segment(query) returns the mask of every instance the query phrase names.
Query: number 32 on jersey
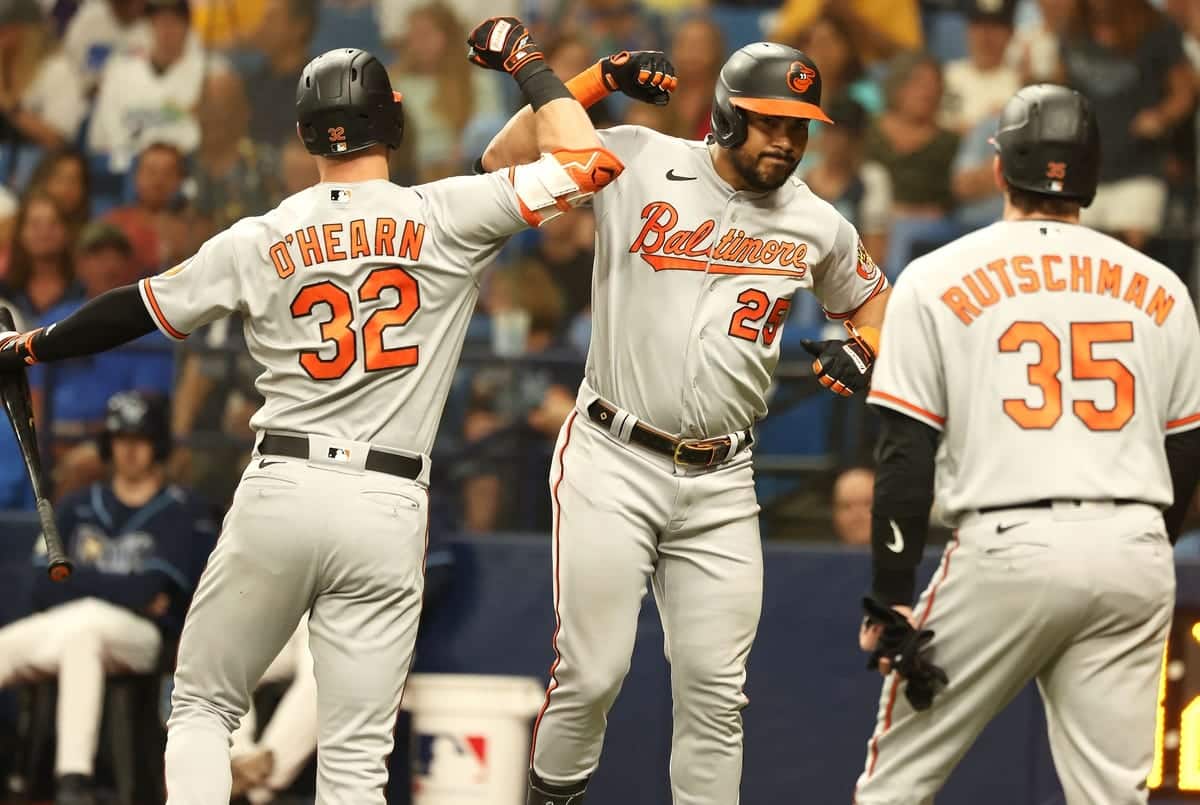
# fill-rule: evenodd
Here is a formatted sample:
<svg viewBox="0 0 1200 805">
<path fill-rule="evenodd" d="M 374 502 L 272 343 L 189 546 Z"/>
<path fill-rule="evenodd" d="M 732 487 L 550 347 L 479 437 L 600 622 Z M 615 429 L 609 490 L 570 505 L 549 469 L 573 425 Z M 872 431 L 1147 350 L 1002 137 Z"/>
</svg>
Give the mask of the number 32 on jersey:
<svg viewBox="0 0 1200 805">
<path fill-rule="evenodd" d="M 395 289 L 397 298 L 393 306 L 376 309 L 361 325 L 362 349 L 365 370 L 369 372 L 417 366 L 419 359 L 419 346 L 384 347 L 384 332 L 387 328 L 406 325 L 420 308 L 420 295 L 416 279 L 402 267 L 394 266 L 372 270 L 354 292 L 361 304 L 379 301 L 386 289 Z M 323 358 L 320 350 L 301 350 L 299 356 L 299 364 L 313 380 L 335 380 L 344 376 L 358 359 L 358 333 L 354 327 L 354 307 L 350 292 L 328 279 L 302 287 L 289 307 L 294 319 L 315 315 L 315 307 L 326 304 L 333 315 L 319 326 L 322 341 L 334 346 L 333 354 Z"/>
</svg>

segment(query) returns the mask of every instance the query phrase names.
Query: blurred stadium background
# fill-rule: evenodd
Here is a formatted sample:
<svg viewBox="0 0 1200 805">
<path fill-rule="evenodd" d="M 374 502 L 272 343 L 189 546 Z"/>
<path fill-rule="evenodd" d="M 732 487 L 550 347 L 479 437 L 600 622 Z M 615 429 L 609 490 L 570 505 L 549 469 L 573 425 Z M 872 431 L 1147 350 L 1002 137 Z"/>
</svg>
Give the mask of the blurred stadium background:
<svg viewBox="0 0 1200 805">
<path fill-rule="evenodd" d="M 713 82 L 728 52 L 751 41 L 768 38 L 805 49 L 823 71 L 825 108 L 838 125 L 815 128 L 800 173 L 860 229 L 867 247 L 894 280 L 909 259 L 997 218 L 1001 201 L 991 184 L 991 136 L 1001 103 L 1023 84 L 1051 80 L 1072 85 L 1097 99 L 1104 138 L 1102 184 L 1091 222 L 1169 264 L 1197 294 L 1197 96 L 1200 89 L 1200 0 L 379 0 L 0 0 L 0 299 L 31 327 L 53 321 L 106 290 L 176 265 L 209 236 L 244 216 L 260 214 L 315 179 L 315 168 L 294 135 L 293 90 L 308 58 L 339 45 L 366 48 L 383 58 L 404 98 L 408 135 L 392 161 L 393 180 L 408 185 L 465 172 L 519 102 L 512 84 L 467 65 L 464 36 L 479 19 L 499 14 L 522 15 L 564 79 L 618 49 L 664 49 L 676 65 L 681 86 L 665 110 L 610 97 L 590 111 L 597 126 L 634 122 L 690 139 L 706 135 Z M 550 659 L 549 501 L 546 481 L 554 438 L 573 401 L 588 343 L 593 220 L 583 209 L 513 239 L 487 277 L 434 453 L 435 537 L 444 548 L 448 589 L 424 629 L 417 670 L 544 675 Z M 745 801 L 846 801 L 861 761 L 878 690 L 853 648 L 856 592 L 866 584 L 873 422 L 859 401 L 842 402 L 820 391 L 795 343 L 827 328 L 814 301 L 793 304 L 769 419 L 760 426 L 755 463 L 768 553 L 768 601 L 750 672 Z M 252 443 L 247 421 L 259 402 L 237 320 L 213 324 L 176 349 L 157 333 L 114 353 L 37 370 L 32 376 L 40 435 L 58 499 L 101 478 L 106 471 L 95 445 L 108 397 L 128 388 L 171 398 L 170 478 L 203 494 L 218 514 L 227 504 Z M 617 711 L 591 802 L 664 803 L 670 707 L 653 606 L 649 603 L 633 671 Z M 986 802 L 1057 802 L 1035 702 L 1026 694 L 972 754 L 950 793 Z M 32 496 L 11 432 L 0 426 L 0 626 L 27 613 Z M 0 774 L 15 774 L 28 753 L 30 699 L 12 690 L 0 695 Z M 1180 541 L 1181 601 L 1200 600 L 1190 558 L 1200 555 L 1200 530 Z M 1200 689 L 1181 671 L 1167 705 L 1182 709 Z M 392 785 L 392 802 L 407 801 L 403 782 Z M 142 758 L 159 750 L 134 742 Z"/>
</svg>

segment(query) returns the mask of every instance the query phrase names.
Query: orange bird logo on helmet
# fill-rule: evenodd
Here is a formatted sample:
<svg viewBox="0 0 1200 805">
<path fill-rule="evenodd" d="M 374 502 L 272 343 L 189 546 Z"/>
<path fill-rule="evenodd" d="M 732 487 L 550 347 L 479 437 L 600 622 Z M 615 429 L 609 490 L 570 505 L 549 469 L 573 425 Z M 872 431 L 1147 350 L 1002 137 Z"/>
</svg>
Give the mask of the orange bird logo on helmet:
<svg viewBox="0 0 1200 805">
<path fill-rule="evenodd" d="M 790 65 L 787 80 L 788 85 L 790 89 L 798 94 L 803 94 L 809 89 L 815 78 L 815 72 L 801 61 L 795 61 Z"/>
</svg>

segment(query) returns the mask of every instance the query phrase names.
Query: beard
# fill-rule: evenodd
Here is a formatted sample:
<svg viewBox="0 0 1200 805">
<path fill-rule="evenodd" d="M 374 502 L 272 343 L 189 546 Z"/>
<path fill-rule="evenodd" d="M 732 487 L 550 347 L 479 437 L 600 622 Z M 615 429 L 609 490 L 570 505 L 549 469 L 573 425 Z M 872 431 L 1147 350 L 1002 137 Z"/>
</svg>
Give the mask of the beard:
<svg viewBox="0 0 1200 805">
<path fill-rule="evenodd" d="M 800 158 L 784 161 L 768 158 L 762 153 L 755 155 L 747 154 L 742 147 L 731 151 L 732 163 L 739 175 L 750 189 L 759 192 L 774 191 L 783 185 L 791 176 L 800 162 Z"/>
</svg>

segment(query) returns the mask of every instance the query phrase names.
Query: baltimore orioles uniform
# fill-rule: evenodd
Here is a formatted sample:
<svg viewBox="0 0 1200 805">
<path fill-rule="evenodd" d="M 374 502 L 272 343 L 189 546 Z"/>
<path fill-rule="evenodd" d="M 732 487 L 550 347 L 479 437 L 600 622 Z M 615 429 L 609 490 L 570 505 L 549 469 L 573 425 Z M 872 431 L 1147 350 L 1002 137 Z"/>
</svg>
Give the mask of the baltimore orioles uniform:
<svg viewBox="0 0 1200 805">
<path fill-rule="evenodd" d="M 556 656 L 546 702 L 535 729 L 532 766 L 537 777 L 551 785 L 586 779 L 597 767 L 609 709 L 628 669 L 642 597 L 651 578 L 666 638 L 665 652 L 671 664 L 674 716 L 671 776 L 675 805 L 729 805 L 739 800 L 745 668 L 761 609 L 762 559 L 751 458 L 752 426 L 767 410 L 765 399 L 780 352 L 779 336 L 796 293 L 814 292 L 833 318 L 846 317 L 888 285 L 861 247 L 854 227 L 796 178 L 772 193 L 736 192 L 717 175 L 706 143 L 676 139 L 642 127 L 621 126 L 598 132 L 604 145 L 628 167 L 621 180 L 593 199 L 598 235 L 593 284 L 591 348 L 576 408 L 561 430 L 551 473 L 554 533 Z M 669 456 L 646 446 L 677 437 L 684 439 Z"/>
<path fill-rule="evenodd" d="M 206 243 L 192 260 L 140 284 L 142 298 L 162 331 L 174 339 L 235 310 L 244 316 L 248 353 L 265 368 L 256 385 L 266 400 L 251 422 L 259 436 L 255 456 L 245 471 L 184 626 L 169 725 L 168 784 L 172 801 L 211 805 L 229 794 L 229 736 L 248 706 L 250 692 L 308 610 L 319 719 L 318 803 L 381 803 L 399 698 L 411 660 L 421 602 L 426 539 L 428 456 L 476 298 L 480 273 L 509 235 L 586 197 L 595 189 L 548 154 L 537 163 L 498 173 L 406 188 L 381 180 L 342 185 L 320 184 L 291 197 L 265 216 L 243 220 Z"/>
<path fill-rule="evenodd" d="M 1174 605 L 1174 565 L 1161 511 L 1174 501 L 1163 438 L 1200 426 L 1200 330 L 1186 288 L 1170 270 L 1118 241 L 1076 224 L 1024 219 L 994 224 L 912 263 L 900 277 L 891 296 L 869 402 L 916 419 L 941 433 L 936 462 L 936 502 L 946 521 L 958 527 L 938 570 L 913 612 L 918 625 L 936 633 L 929 650 L 950 679 L 928 710 L 918 712 L 897 692 L 903 681 L 894 673 L 884 683 L 877 723 L 856 793 L 857 805 L 927 804 L 985 725 L 1033 678 L 1044 700 L 1054 761 L 1070 805 L 1144 803 L 1154 744 L 1155 705 L 1163 648 Z M 904 536 L 894 523 L 890 551 L 904 551 Z"/>
</svg>

